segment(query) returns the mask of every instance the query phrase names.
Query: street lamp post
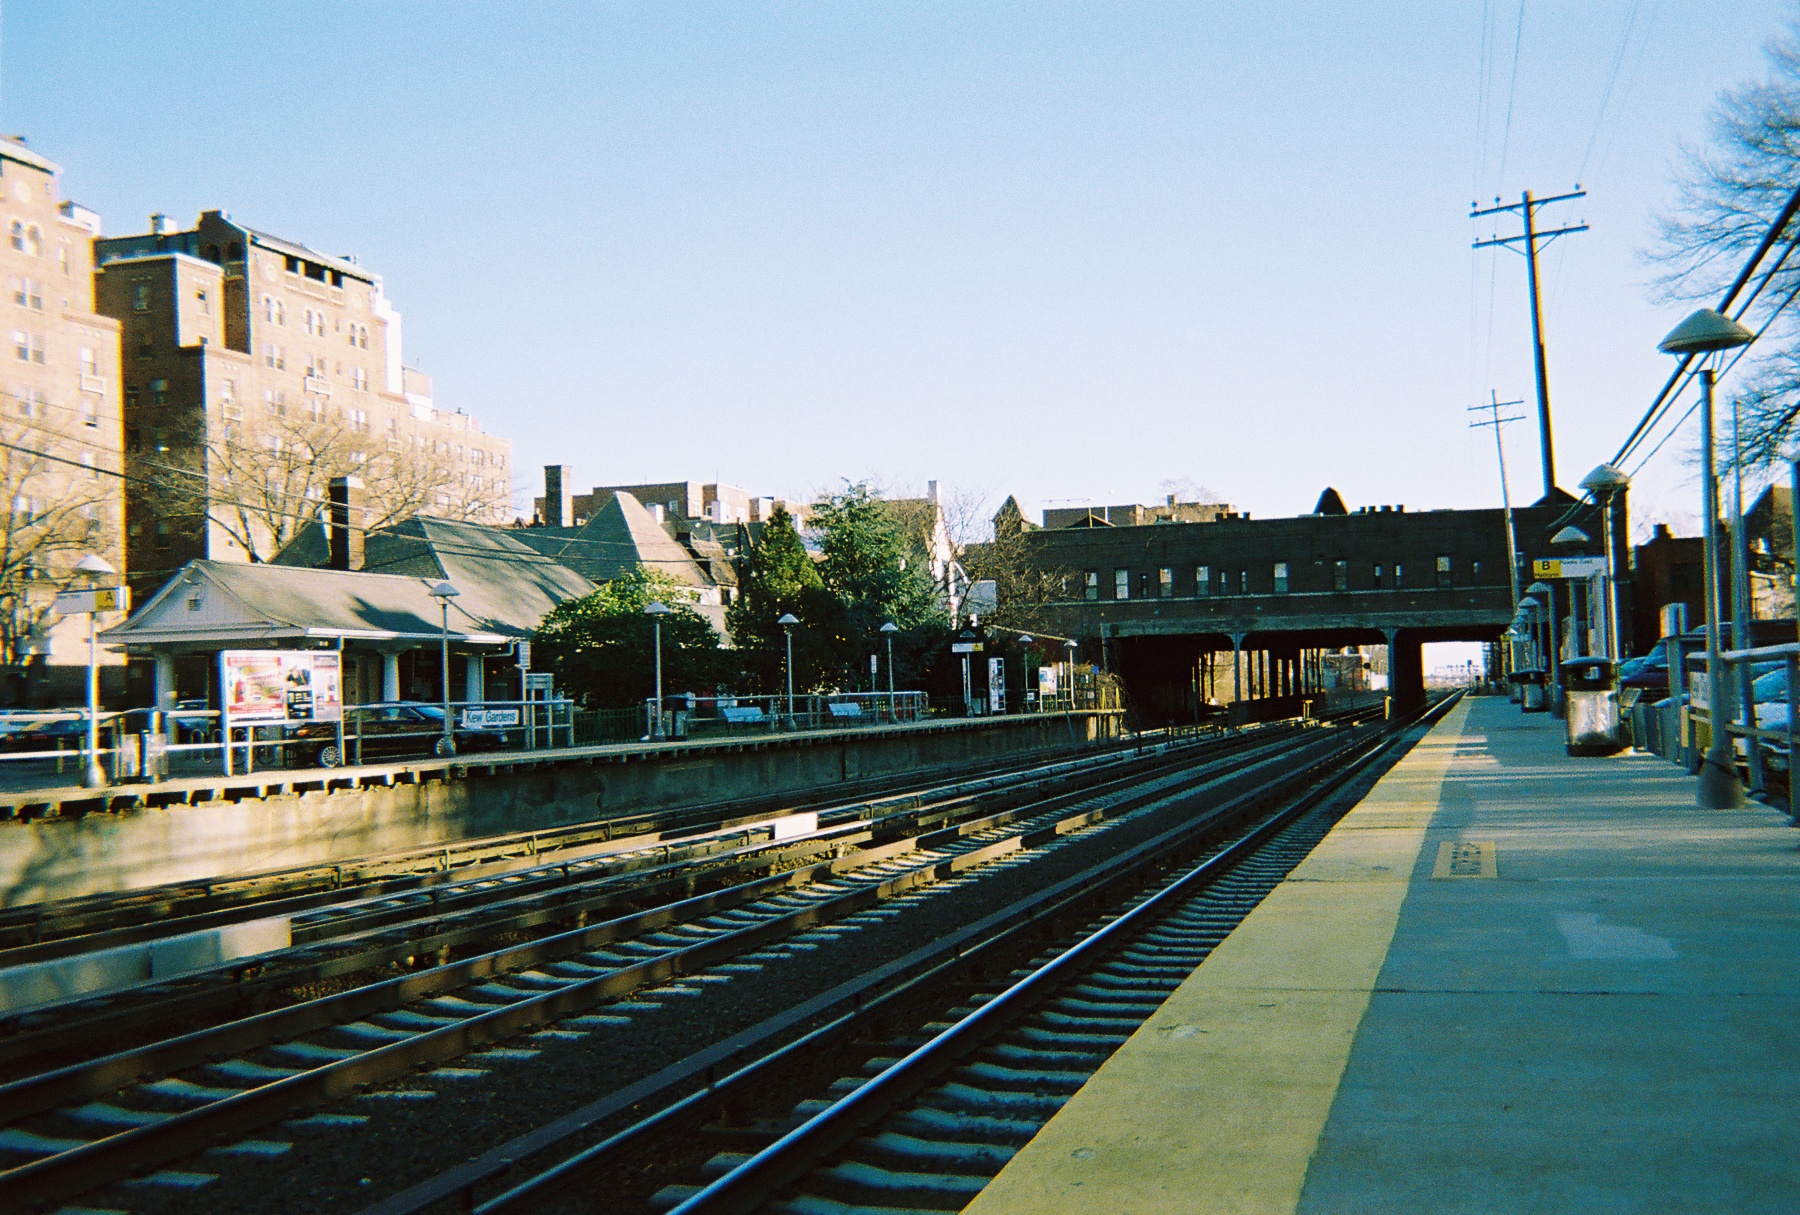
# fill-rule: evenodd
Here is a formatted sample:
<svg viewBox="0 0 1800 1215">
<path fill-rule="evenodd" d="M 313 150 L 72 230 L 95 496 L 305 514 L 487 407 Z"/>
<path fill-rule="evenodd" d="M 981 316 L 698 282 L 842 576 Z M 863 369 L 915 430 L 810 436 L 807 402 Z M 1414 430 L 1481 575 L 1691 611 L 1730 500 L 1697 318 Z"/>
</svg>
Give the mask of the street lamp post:
<svg viewBox="0 0 1800 1215">
<path fill-rule="evenodd" d="M 1020 712 L 1025 711 L 1027 699 L 1030 695 L 1031 673 L 1029 665 L 1029 647 L 1035 642 L 1035 638 L 1028 634 L 1021 634 L 1019 638 L 1021 653 L 1020 661 L 1021 675 L 1021 695 L 1019 700 Z"/>
<path fill-rule="evenodd" d="M 448 650 L 448 612 L 451 601 L 460 594 L 459 590 L 446 579 L 432 586 L 428 593 L 439 603 L 441 610 L 441 651 L 442 707 L 444 718 L 444 732 L 439 748 L 441 757 L 454 756 L 455 750 L 450 691 L 450 672 Z"/>
<path fill-rule="evenodd" d="M 801 622 L 793 613 L 784 613 L 776 622 L 783 627 L 785 636 L 786 660 L 785 667 L 788 729 L 794 728 L 794 691 L 792 637 L 792 628 Z"/>
<path fill-rule="evenodd" d="M 1589 473 L 1581 482 L 1581 487 L 1595 496 L 1602 504 L 1604 536 L 1603 551 L 1606 564 L 1604 617 L 1607 634 L 1606 656 L 1616 664 L 1622 657 L 1619 636 L 1618 595 L 1616 579 L 1614 532 L 1614 503 L 1617 493 L 1628 485 L 1629 479 L 1622 471 L 1610 464 L 1602 464 Z"/>
<path fill-rule="evenodd" d="M 897 625 L 891 621 L 886 621 L 879 630 L 884 636 L 886 642 L 887 662 L 887 677 L 889 697 L 889 708 L 890 722 L 897 722 L 895 696 L 895 680 L 893 660 L 893 637 L 899 630 Z"/>
<path fill-rule="evenodd" d="M 662 617 L 671 614 L 672 609 L 660 602 L 653 601 L 646 605 L 645 612 L 653 620 L 654 642 L 654 678 L 655 704 L 651 734 L 653 738 L 664 738 L 663 713 L 663 678 L 660 637 L 660 622 Z"/>
<path fill-rule="evenodd" d="M 103 788 L 108 782 L 98 759 L 99 745 L 98 717 L 99 705 L 99 684 L 97 660 L 97 607 L 91 605 L 88 614 L 87 725 L 87 757 L 83 775 L 83 785 L 87 788 Z M 76 570 L 86 575 L 91 586 L 96 586 L 101 577 L 117 573 L 115 567 L 97 555 L 89 554 L 76 563 Z"/>
<path fill-rule="evenodd" d="M 1064 643 L 1068 653 L 1067 661 L 1068 669 L 1068 686 L 1069 706 L 1072 711 L 1075 707 L 1075 652 L 1078 647 L 1077 643 L 1073 638 L 1065 639 Z"/>
<path fill-rule="evenodd" d="M 1570 641 L 1572 647 L 1578 651 L 1572 657 L 1588 657 L 1591 631 L 1586 628 L 1586 617 L 1591 610 L 1591 605 L 1583 602 L 1581 615 L 1577 616 L 1578 587 L 1575 579 L 1562 578 L 1566 585 L 1568 600 L 1567 606 L 1571 631 Z M 1584 532 L 1573 526 L 1565 526 L 1550 538 L 1551 547 L 1571 551 L 1591 545 L 1591 538 Z M 1560 689 L 1560 644 L 1558 650 L 1558 685 Z"/>
<path fill-rule="evenodd" d="M 1743 791 L 1737 775 L 1725 723 L 1729 712 L 1723 681 L 1722 648 L 1719 639 L 1720 624 L 1719 561 L 1717 532 L 1718 498 L 1713 406 L 1714 368 L 1705 365 L 1700 369 L 1703 479 L 1702 525 L 1704 529 L 1709 744 L 1700 772 L 1696 795 L 1700 808 L 1727 809 L 1741 806 Z M 1705 355 L 1749 344 L 1756 335 L 1712 309 L 1701 309 L 1690 315 L 1658 344 L 1661 352 L 1683 356 Z M 1677 672 L 1671 671 L 1672 686 Z"/>
</svg>

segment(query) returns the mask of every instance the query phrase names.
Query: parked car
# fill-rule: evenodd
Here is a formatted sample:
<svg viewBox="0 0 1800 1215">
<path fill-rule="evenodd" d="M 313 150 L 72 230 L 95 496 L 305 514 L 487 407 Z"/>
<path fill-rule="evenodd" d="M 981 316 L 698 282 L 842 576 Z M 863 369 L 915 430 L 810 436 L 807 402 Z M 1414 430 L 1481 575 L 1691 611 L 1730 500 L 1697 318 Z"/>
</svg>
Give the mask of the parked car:
<svg viewBox="0 0 1800 1215">
<path fill-rule="evenodd" d="M 87 723 L 84 715 L 51 713 L 11 713 L 0 715 L 0 749 L 9 752 L 24 752 L 78 750 L 85 746 Z"/>
<path fill-rule="evenodd" d="M 344 726 L 348 757 L 339 748 L 337 723 L 315 722 L 289 728 L 286 737 L 295 744 L 304 762 L 317 767 L 337 767 L 356 755 L 356 736 L 361 735 L 361 758 L 366 761 L 384 758 L 431 755 L 442 758 L 449 754 L 444 737 L 444 712 L 440 706 L 416 703 L 380 705 L 359 710 L 349 706 Z M 507 743 L 503 731 L 457 728 L 454 739 L 457 751 L 502 749 Z"/>
<path fill-rule="evenodd" d="M 1786 730 L 1789 722 L 1788 695 L 1788 673 L 1786 665 L 1782 663 L 1756 678 L 1752 686 L 1757 726 L 1762 729 Z M 1772 771 L 1788 771 L 1790 761 L 1788 745 L 1785 741 L 1765 738 L 1762 742 L 1765 762 Z"/>
</svg>

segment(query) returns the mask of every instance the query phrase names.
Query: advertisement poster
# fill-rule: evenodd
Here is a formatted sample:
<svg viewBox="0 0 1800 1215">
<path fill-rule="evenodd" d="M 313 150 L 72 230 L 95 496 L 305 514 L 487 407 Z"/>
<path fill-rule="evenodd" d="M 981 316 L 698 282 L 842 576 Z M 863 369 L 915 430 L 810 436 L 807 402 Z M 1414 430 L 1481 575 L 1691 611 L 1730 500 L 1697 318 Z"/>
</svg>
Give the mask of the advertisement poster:
<svg viewBox="0 0 1800 1215">
<path fill-rule="evenodd" d="M 342 720 L 341 657 L 336 651 L 262 651 L 223 651 L 220 655 L 226 713 L 232 725 L 291 724 Z"/>
<path fill-rule="evenodd" d="M 1040 700 L 1046 700 L 1054 698 L 1058 693 L 1058 668 L 1054 666 L 1046 666 L 1038 668 L 1038 692 Z"/>
<path fill-rule="evenodd" d="M 1004 659 L 1000 657 L 989 658 L 988 684 L 989 694 L 989 708 L 991 713 L 1004 713 L 1006 705 L 1006 690 L 1004 668 Z"/>
</svg>

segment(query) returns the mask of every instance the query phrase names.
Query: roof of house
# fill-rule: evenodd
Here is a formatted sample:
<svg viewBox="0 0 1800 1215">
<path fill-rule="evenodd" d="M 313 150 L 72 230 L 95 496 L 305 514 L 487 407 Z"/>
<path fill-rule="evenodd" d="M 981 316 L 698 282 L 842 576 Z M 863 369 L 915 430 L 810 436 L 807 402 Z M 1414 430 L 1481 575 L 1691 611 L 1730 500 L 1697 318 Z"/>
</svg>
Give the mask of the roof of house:
<svg viewBox="0 0 1800 1215">
<path fill-rule="evenodd" d="M 640 566 L 665 573 L 685 586 L 710 587 L 717 583 L 687 549 L 668 534 L 654 516 L 630 493 L 619 491 L 585 524 L 578 528 L 524 528 L 505 533 L 596 583 L 609 581 Z"/>
<path fill-rule="evenodd" d="M 429 592 L 440 579 L 283 565 L 201 561 L 190 562 L 127 621 L 101 634 L 109 645 L 184 646 L 205 649 L 227 644 L 322 642 L 333 640 L 438 640 L 443 630 L 443 610 Z M 530 609 L 494 612 L 494 604 L 506 602 L 502 589 L 470 581 L 451 602 L 448 618 L 450 639 L 467 644 L 500 644 L 530 633 L 537 622 Z"/>
</svg>

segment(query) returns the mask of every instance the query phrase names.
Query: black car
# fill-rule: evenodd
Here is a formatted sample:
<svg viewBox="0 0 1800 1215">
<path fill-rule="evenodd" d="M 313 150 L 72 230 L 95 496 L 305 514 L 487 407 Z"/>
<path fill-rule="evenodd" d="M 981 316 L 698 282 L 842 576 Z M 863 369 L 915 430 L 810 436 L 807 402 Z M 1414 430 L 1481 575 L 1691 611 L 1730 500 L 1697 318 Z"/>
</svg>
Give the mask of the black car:
<svg viewBox="0 0 1800 1215">
<path fill-rule="evenodd" d="M 444 758 L 450 754 L 444 735 L 444 712 L 441 707 L 417 702 L 366 707 L 346 706 L 343 725 L 345 753 L 339 751 L 337 722 L 316 722 L 290 728 L 287 735 L 307 765 L 321 767 L 337 767 L 358 756 L 358 736 L 362 761 L 426 755 Z M 506 735 L 498 730 L 457 728 L 454 738 L 456 751 L 503 749 L 506 745 Z"/>
</svg>

